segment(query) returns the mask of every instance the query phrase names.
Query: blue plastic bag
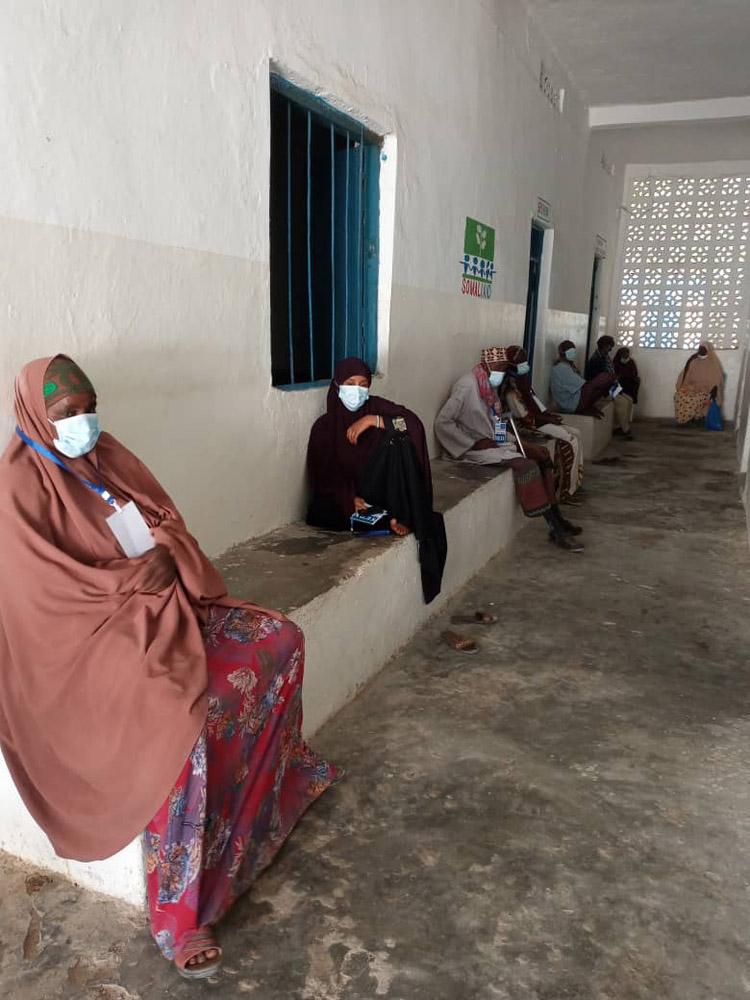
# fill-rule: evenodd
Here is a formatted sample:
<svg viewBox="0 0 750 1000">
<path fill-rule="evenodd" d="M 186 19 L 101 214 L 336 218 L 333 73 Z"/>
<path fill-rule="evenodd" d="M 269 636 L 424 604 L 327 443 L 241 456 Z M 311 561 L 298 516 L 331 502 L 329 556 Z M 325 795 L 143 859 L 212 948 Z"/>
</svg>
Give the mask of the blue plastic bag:
<svg viewBox="0 0 750 1000">
<path fill-rule="evenodd" d="M 712 431 L 723 431 L 724 427 L 721 411 L 716 399 L 712 399 L 705 418 L 705 429 Z"/>
</svg>

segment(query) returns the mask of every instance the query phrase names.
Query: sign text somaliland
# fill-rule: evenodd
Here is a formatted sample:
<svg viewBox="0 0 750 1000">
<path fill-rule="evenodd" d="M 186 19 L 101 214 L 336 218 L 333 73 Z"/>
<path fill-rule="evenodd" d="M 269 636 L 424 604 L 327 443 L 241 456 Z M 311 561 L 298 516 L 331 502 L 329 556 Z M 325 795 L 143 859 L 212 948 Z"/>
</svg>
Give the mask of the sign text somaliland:
<svg viewBox="0 0 750 1000">
<path fill-rule="evenodd" d="M 492 290 L 492 283 L 496 269 L 494 263 L 495 229 L 468 216 L 465 227 L 462 284 L 461 288 L 462 294 L 490 299 Z"/>
</svg>

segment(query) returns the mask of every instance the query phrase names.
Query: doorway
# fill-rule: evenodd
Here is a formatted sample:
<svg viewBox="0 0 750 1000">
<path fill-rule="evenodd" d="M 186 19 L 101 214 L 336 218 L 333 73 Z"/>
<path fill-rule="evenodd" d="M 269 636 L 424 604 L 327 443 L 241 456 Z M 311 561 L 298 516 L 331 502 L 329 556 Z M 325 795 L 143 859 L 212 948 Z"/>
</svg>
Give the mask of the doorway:
<svg viewBox="0 0 750 1000">
<path fill-rule="evenodd" d="M 528 286 L 523 345 L 533 374 L 534 354 L 537 333 L 538 312 L 545 230 L 536 223 L 532 223 L 530 245 Z"/>
<path fill-rule="evenodd" d="M 601 264 L 602 258 L 595 254 L 593 262 L 592 274 L 590 291 L 589 310 L 587 330 L 586 351 L 586 361 L 590 357 L 592 352 L 593 342 L 597 338 L 600 305 L 599 298 L 599 285 L 601 270 Z"/>
</svg>

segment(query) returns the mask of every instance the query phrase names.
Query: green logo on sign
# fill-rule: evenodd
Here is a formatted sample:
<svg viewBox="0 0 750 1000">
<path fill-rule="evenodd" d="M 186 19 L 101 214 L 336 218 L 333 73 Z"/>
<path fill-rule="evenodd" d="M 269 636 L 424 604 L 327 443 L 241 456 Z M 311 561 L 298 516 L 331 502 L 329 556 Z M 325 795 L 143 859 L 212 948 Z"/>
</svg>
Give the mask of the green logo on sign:
<svg viewBox="0 0 750 1000">
<path fill-rule="evenodd" d="M 495 249 L 495 232 L 494 228 L 467 216 L 464 238 L 462 293 L 483 298 L 490 298 L 491 288 L 496 269 L 494 261 Z"/>
<path fill-rule="evenodd" d="M 467 216 L 464 243 L 464 253 L 478 257 L 493 263 L 494 259 L 495 229 Z"/>
</svg>

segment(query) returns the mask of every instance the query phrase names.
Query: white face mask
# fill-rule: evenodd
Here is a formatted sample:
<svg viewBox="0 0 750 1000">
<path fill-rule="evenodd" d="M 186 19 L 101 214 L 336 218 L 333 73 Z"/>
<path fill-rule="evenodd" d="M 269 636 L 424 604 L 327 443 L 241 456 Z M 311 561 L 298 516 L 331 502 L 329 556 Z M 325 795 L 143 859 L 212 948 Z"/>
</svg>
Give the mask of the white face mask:
<svg viewBox="0 0 750 1000">
<path fill-rule="evenodd" d="M 491 387 L 497 389 L 501 385 L 505 377 L 505 372 L 499 371 L 489 371 L 489 380 Z"/>
<path fill-rule="evenodd" d="M 565 351 L 565 355 L 566 359 L 572 362 L 576 360 L 577 353 L 575 348 L 570 348 Z"/>
<path fill-rule="evenodd" d="M 519 363 L 516 367 L 516 373 L 520 376 L 529 374 L 530 370 L 530 365 L 527 361 Z"/>
<path fill-rule="evenodd" d="M 96 445 L 101 433 L 98 414 L 93 413 L 86 413 L 56 421 L 49 421 L 53 424 L 57 436 L 53 442 L 56 449 L 68 458 L 77 458 L 89 453 Z"/>
<path fill-rule="evenodd" d="M 369 390 L 366 386 L 350 385 L 345 384 L 340 386 L 338 391 L 339 397 L 344 406 L 351 412 L 355 412 L 363 406 L 369 397 Z"/>
</svg>

